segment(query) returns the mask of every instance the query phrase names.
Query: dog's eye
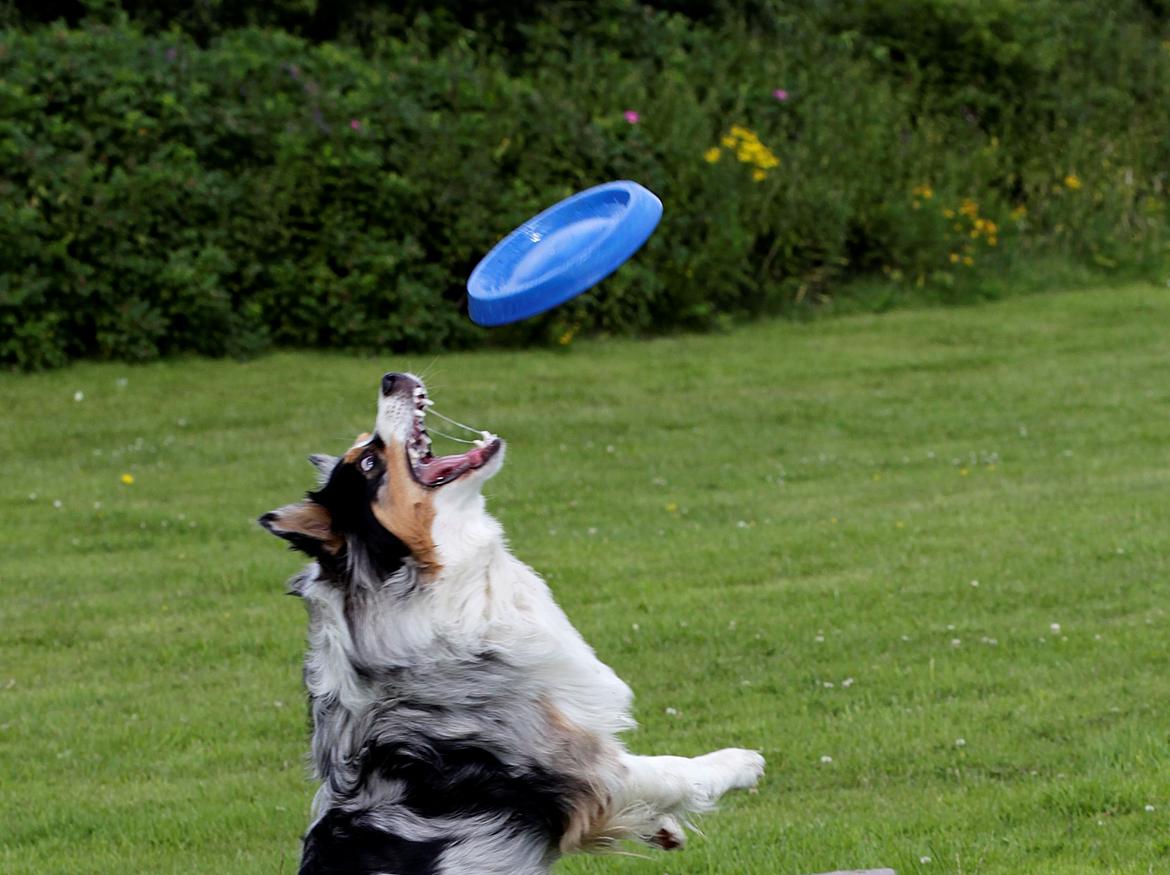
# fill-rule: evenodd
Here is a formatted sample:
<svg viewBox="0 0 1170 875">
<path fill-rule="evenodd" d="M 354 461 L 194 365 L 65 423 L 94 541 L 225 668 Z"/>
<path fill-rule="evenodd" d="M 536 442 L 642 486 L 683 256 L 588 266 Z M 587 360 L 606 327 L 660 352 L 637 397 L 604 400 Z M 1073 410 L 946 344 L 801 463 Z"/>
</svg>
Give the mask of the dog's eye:
<svg viewBox="0 0 1170 875">
<path fill-rule="evenodd" d="M 364 473 L 368 473 L 373 470 L 375 463 L 374 456 L 368 454 L 360 458 L 359 465 L 360 470 Z"/>
</svg>

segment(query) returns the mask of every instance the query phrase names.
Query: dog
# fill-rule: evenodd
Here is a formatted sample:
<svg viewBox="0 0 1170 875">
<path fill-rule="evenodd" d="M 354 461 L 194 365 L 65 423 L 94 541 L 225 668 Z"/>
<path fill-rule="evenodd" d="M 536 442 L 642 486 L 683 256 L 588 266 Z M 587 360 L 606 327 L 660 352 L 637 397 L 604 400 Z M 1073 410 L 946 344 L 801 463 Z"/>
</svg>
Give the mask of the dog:
<svg viewBox="0 0 1170 875">
<path fill-rule="evenodd" d="M 320 481 L 304 500 L 262 515 L 260 525 L 314 559 L 289 585 L 308 607 L 309 629 L 304 675 L 312 719 L 312 763 L 318 781 L 299 872 L 308 875 L 539 875 L 567 852 L 604 850 L 625 839 L 668 850 L 683 847 L 690 814 L 711 810 L 726 791 L 755 787 L 765 764 L 756 751 L 728 748 L 696 757 L 632 755 L 618 737 L 633 727 L 631 690 L 593 651 L 571 624 L 540 577 L 510 553 L 500 525 L 487 513 L 481 488 L 504 464 L 505 442 L 487 432 L 464 454 L 434 458 L 425 422 L 430 400 L 419 377 L 391 372 L 381 380 L 375 427 L 341 457 L 312 456 Z"/>
</svg>

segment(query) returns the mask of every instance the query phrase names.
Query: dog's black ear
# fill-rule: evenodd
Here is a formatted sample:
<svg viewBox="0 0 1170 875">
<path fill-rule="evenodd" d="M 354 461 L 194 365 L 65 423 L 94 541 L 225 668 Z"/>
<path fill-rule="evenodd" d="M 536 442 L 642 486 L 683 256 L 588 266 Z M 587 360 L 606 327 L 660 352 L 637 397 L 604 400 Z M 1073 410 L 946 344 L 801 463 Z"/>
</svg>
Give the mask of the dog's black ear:
<svg viewBox="0 0 1170 875">
<path fill-rule="evenodd" d="M 308 461 L 317 469 L 319 486 L 327 483 L 333 471 L 339 460 L 337 457 L 324 454 L 313 454 L 308 457 Z"/>
<path fill-rule="evenodd" d="M 268 531 L 290 542 L 290 546 L 318 559 L 337 557 L 346 541 L 333 530 L 331 516 L 326 508 L 310 499 L 263 514 L 258 521 Z"/>
</svg>

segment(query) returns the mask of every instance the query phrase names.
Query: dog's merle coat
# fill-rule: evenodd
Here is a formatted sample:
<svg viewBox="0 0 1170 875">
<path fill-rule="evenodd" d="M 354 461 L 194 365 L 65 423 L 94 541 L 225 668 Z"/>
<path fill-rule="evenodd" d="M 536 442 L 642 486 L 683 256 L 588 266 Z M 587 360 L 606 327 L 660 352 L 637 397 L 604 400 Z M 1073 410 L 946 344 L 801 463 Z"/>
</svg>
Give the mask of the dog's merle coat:
<svg viewBox="0 0 1170 875">
<path fill-rule="evenodd" d="M 687 813 L 709 809 L 728 788 L 752 786 L 762 771 L 762 758 L 750 751 L 730 749 L 696 758 L 632 756 L 616 737 L 631 725 L 629 688 L 595 656 L 554 603 L 542 580 L 509 553 L 497 524 L 484 510 L 480 487 L 502 464 L 503 444 L 497 439 L 459 457 L 431 458 L 422 425 L 425 391 L 413 376 L 386 375 L 375 434 L 364 436 L 341 459 L 315 456 L 322 483 L 303 501 L 263 515 L 261 524 L 316 560 L 291 582 L 309 611 L 309 649 L 304 670 L 313 723 L 313 764 L 320 781 L 300 868 L 301 875 L 521 875 L 545 873 L 562 852 L 594 849 L 626 837 L 664 848 L 681 847 Z"/>
</svg>

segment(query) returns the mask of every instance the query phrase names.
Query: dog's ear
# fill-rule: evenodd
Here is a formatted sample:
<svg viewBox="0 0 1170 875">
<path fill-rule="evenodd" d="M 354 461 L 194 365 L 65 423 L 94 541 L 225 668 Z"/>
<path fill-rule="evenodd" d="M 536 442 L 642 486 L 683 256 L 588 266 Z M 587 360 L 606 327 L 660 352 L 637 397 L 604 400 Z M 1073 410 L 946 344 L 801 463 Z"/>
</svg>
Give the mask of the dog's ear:
<svg viewBox="0 0 1170 875">
<path fill-rule="evenodd" d="M 290 542 L 292 547 L 318 559 L 336 557 L 346 542 L 333 529 L 331 516 L 326 508 L 311 499 L 307 499 L 298 503 L 285 506 L 262 515 L 258 521 L 268 531 Z"/>
<path fill-rule="evenodd" d="M 323 486 L 328 480 L 339 459 L 335 456 L 323 454 L 313 454 L 308 457 L 308 461 L 317 469 L 319 486 Z"/>
</svg>

